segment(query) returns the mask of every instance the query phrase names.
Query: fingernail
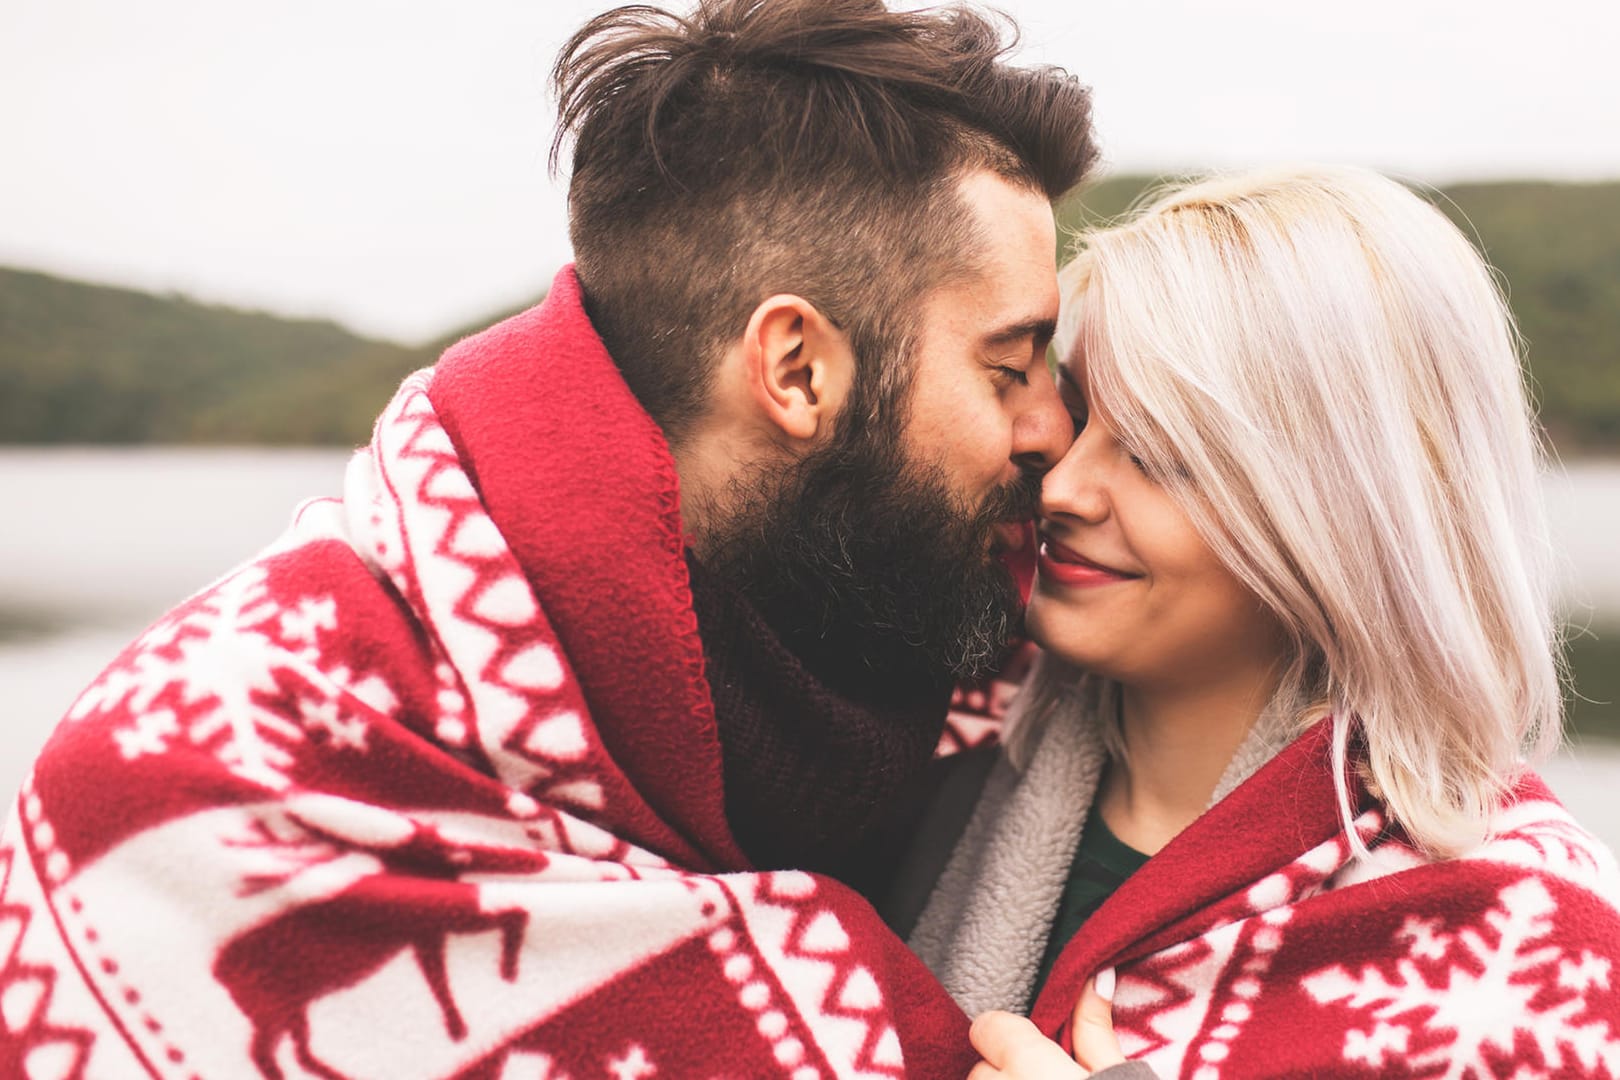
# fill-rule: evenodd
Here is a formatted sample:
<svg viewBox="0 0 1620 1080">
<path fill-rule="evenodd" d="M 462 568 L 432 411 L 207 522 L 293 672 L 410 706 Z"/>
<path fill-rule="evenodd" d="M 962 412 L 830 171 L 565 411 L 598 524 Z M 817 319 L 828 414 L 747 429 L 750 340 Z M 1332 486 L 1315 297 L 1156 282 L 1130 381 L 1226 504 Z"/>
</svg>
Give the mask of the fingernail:
<svg viewBox="0 0 1620 1080">
<path fill-rule="evenodd" d="M 1094 982 L 1095 992 L 1106 1001 L 1112 1002 L 1116 985 L 1116 974 L 1114 968 L 1110 967 L 1103 970 L 1096 975 Z"/>
</svg>

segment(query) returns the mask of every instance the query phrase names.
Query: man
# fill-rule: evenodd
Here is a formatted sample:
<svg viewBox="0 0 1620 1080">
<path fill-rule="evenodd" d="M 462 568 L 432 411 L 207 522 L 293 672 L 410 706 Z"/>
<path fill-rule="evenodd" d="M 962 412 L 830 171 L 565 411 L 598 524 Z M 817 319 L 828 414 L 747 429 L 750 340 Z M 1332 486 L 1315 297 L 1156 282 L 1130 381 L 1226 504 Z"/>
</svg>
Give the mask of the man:
<svg viewBox="0 0 1620 1080">
<path fill-rule="evenodd" d="M 1009 67 L 997 28 L 967 11 L 893 13 L 874 0 L 708 0 L 687 18 L 631 7 L 598 16 L 567 45 L 555 71 L 565 133 L 575 137 L 569 212 L 578 265 L 559 274 L 545 304 L 452 347 L 435 369 L 408 379 L 350 469 L 342 499 L 307 504 L 277 547 L 162 619 L 83 694 L 36 765 L 1 848 L 0 925 L 12 934 L 4 969 L 0 1075 L 619 1077 L 961 1075 L 973 1062 L 963 1015 L 854 892 L 815 871 L 839 871 L 896 788 L 930 760 L 952 684 L 993 664 L 1018 621 L 1018 592 L 999 557 L 1019 545 L 1044 472 L 1066 449 L 1071 431 L 1043 358 L 1056 315 L 1051 201 L 1076 184 L 1092 160 L 1086 91 L 1060 72 Z"/>
</svg>

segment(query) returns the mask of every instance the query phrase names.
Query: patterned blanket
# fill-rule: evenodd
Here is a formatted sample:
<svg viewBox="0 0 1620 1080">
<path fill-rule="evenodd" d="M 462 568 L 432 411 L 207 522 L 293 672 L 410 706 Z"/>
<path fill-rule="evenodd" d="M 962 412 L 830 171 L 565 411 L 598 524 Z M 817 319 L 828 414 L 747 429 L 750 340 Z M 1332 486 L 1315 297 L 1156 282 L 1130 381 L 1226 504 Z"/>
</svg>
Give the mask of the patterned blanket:
<svg viewBox="0 0 1620 1080">
<path fill-rule="evenodd" d="M 1575 823 L 1536 776 L 1526 775 L 1496 819 L 1494 837 L 1459 860 L 1434 861 L 1412 848 L 1365 790 L 1352 825 L 1370 852 L 1353 853 L 1336 807 L 1328 721 L 1323 721 L 1256 768 L 1231 769 L 1232 788 L 1108 898 L 1065 949 L 1029 1013 L 1039 1028 L 1067 1043 L 1070 1014 L 1084 981 L 1101 968 L 1117 966 L 1114 1021 L 1126 1056 L 1147 1062 L 1163 1078 L 1322 1076 L 1498 1077 L 1620 1077 L 1620 878 L 1613 854 Z M 1001 760 L 912 941 L 967 1008 L 1022 1007 L 1097 778 L 1102 743 L 1082 717 L 1059 715 L 1042 732 L 1022 771 Z"/>
<path fill-rule="evenodd" d="M 308 502 L 275 547 L 175 609 L 130 646 L 77 700 L 37 762 L 0 842 L 0 1077 L 334 1077 L 619 1080 L 716 1076 L 959 1077 L 972 1065 L 964 1015 L 859 897 L 833 881 L 799 872 L 751 873 L 725 824 L 718 743 L 687 582 L 674 467 L 658 430 L 630 395 L 583 314 L 576 278 L 565 269 L 544 305 L 453 347 L 436 368 L 408 379 L 349 468 L 342 498 Z"/>
</svg>

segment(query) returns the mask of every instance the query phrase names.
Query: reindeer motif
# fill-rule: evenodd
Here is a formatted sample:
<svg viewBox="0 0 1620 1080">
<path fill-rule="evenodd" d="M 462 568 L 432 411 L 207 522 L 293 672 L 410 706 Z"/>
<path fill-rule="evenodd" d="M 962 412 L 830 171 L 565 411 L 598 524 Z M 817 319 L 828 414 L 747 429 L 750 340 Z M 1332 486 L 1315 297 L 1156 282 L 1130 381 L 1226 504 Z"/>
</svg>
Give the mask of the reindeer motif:
<svg viewBox="0 0 1620 1080">
<path fill-rule="evenodd" d="M 542 853 L 463 846 L 447 840 L 436 830 L 396 814 L 369 808 L 363 837 L 333 821 L 330 812 L 308 816 L 290 811 L 300 836 L 290 841 L 262 824 L 255 839 L 239 845 L 266 848 L 289 870 L 278 879 L 271 873 L 244 877 L 243 895 L 264 891 L 317 863 L 359 848 L 381 865 L 331 896 L 300 904 L 228 941 L 216 958 L 213 971 L 253 1027 L 251 1059 L 266 1078 L 284 1080 L 274 1055 L 282 1038 L 291 1036 L 299 1064 L 315 1076 L 335 1080 L 346 1079 L 316 1057 L 310 1044 L 309 1008 L 322 997 L 361 982 L 408 948 L 440 1009 L 447 1034 L 458 1041 L 467 1035 L 467 1024 L 454 999 L 445 970 L 449 935 L 499 929 L 502 943 L 500 974 L 509 983 L 516 977 L 518 957 L 530 916 L 523 908 L 484 910 L 478 885 L 460 879 L 468 873 L 531 873 L 546 862 Z M 389 829 L 377 830 L 378 820 L 388 821 Z"/>
</svg>

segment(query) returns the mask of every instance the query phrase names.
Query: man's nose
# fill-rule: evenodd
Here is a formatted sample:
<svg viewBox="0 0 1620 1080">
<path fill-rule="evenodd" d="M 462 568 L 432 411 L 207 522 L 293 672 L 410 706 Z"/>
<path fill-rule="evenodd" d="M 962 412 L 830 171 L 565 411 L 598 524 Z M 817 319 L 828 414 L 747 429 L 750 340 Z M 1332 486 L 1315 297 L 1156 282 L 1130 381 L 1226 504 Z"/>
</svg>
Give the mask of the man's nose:
<svg viewBox="0 0 1620 1080">
<path fill-rule="evenodd" d="M 1057 464 L 1068 450 L 1073 440 L 1073 425 L 1063 404 L 1055 380 L 1043 362 L 1031 374 L 1020 400 L 1020 408 L 1013 425 L 1012 458 L 1020 467 L 1037 472 L 1045 472 Z"/>
</svg>

